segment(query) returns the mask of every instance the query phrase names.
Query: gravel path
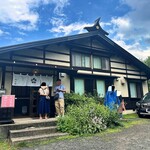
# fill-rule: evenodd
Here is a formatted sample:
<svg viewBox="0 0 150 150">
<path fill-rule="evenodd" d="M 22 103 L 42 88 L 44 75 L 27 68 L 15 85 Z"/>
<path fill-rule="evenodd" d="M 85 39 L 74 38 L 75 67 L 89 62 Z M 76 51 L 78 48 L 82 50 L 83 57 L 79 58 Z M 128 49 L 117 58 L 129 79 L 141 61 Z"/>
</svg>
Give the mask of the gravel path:
<svg viewBox="0 0 150 150">
<path fill-rule="evenodd" d="M 140 125 L 136 125 L 133 127 L 129 128 L 117 133 L 109 134 L 101 136 L 97 136 L 89 137 L 79 138 L 68 140 L 61 141 L 52 143 L 48 145 L 41 146 L 29 149 L 30 148 L 25 148 L 21 150 L 150 150 L 150 120 L 149 123 L 144 124 Z"/>
</svg>

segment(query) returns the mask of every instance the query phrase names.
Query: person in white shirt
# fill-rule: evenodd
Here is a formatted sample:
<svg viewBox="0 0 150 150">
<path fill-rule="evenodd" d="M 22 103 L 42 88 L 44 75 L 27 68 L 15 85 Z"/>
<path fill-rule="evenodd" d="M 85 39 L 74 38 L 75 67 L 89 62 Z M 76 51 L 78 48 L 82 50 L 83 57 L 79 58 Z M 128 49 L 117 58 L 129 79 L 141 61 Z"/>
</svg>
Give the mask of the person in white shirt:
<svg viewBox="0 0 150 150">
<path fill-rule="evenodd" d="M 43 115 L 46 120 L 48 117 L 49 112 L 50 114 L 50 101 L 46 99 L 46 96 L 50 95 L 49 94 L 49 88 L 47 87 L 45 82 L 42 82 L 41 87 L 40 87 L 38 92 L 39 92 L 40 95 L 39 106 L 38 110 L 39 118 L 42 119 Z"/>
</svg>

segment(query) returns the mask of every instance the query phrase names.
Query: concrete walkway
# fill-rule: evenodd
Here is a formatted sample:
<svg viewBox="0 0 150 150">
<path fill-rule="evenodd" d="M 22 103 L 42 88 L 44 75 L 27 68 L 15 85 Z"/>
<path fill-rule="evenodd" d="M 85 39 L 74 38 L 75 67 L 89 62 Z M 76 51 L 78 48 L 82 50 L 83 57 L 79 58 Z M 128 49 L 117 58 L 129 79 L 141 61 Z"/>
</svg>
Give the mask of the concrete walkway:
<svg viewBox="0 0 150 150">
<path fill-rule="evenodd" d="M 14 120 L 14 124 L 18 124 L 31 123 L 39 122 L 43 122 L 56 121 L 56 118 L 55 118 L 41 119 L 41 120 L 38 118 L 32 118 L 28 117 L 30 118 L 16 118 L 12 120 Z"/>
<path fill-rule="evenodd" d="M 39 122 L 43 122 L 52 121 L 50 120 L 55 121 L 58 120 L 56 118 L 52 118 L 44 119 L 40 120 L 39 118 L 34 118 L 29 117 L 25 118 L 15 118 L 13 119 L 15 124 L 29 123 Z M 131 110 L 127 110 L 122 113 L 124 114 L 132 114 L 137 112 L 132 110 Z"/>
</svg>

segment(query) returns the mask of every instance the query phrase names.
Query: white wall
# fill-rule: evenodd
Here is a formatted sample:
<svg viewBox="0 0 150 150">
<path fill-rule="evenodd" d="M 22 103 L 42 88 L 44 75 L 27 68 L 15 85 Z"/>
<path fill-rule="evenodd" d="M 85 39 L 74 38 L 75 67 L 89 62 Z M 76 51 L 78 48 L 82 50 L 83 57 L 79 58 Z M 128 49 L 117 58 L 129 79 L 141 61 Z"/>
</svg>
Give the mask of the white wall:
<svg viewBox="0 0 150 150">
<path fill-rule="evenodd" d="M 121 83 L 122 78 L 118 78 L 116 79 L 118 80 L 114 79 L 114 85 L 116 90 L 121 91 L 121 93 L 123 97 L 128 97 L 129 95 L 128 88 L 128 84 L 126 80 L 124 78 L 124 84 Z"/>
<path fill-rule="evenodd" d="M 145 95 L 148 91 L 148 85 L 147 81 L 143 81 L 142 83 L 143 91 L 143 95 Z"/>
</svg>

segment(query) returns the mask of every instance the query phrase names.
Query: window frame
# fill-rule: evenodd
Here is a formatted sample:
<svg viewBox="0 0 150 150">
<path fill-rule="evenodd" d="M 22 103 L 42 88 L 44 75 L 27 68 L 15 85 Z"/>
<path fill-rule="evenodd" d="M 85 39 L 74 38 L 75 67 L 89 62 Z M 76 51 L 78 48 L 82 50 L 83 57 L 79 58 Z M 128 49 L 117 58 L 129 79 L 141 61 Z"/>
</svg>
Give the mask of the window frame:
<svg viewBox="0 0 150 150">
<path fill-rule="evenodd" d="M 74 78 L 74 93 L 81 95 L 83 95 L 85 92 L 85 80 L 81 78 Z M 83 92 L 82 93 L 78 92 L 76 92 L 76 80 L 82 80 L 83 82 Z"/>
<path fill-rule="evenodd" d="M 71 62 L 72 60 L 71 64 L 72 62 L 72 67 L 85 68 L 91 68 L 91 55 L 87 53 L 75 52 L 77 51 L 73 52 L 72 53 L 72 58 Z M 74 55 L 77 55 L 81 57 L 80 60 L 80 65 L 77 65 L 75 61 L 75 57 L 77 57 Z M 89 64 L 87 65 L 88 64 L 84 62 L 86 62 L 86 56 L 88 58 Z"/>
<path fill-rule="evenodd" d="M 93 64 L 92 66 L 94 70 L 101 70 L 106 71 L 110 71 L 110 61 L 109 57 L 99 56 L 101 55 L 95 56 L 97 55 L 92 55 L 93 62 L 92 60 Z M 101 64 L 101 68 L 95 68 L 94 65 L 94 58 L 100 58 Z M 103 60 L 107 60 L 108 66 L 108 68 L 107 69 L 102 66 L 104 66 L 104 62 L 106 66 L 106 61 Z"/>
<path fill-rule="evenodd" d="M 128 86 L 129 84 L 129 94 L 131 99 L 141 99 L 143 96 L 143 90 L 142 83 L 141 82 L 132 80 L 133 81 L 129 81 Z M 131 92 L 132 92 L 131 89 L 130 84 L 134 84 L 136 89 L 135 88 L 136 96 L 137 97 L 132 97 Z"/>
</svg>

